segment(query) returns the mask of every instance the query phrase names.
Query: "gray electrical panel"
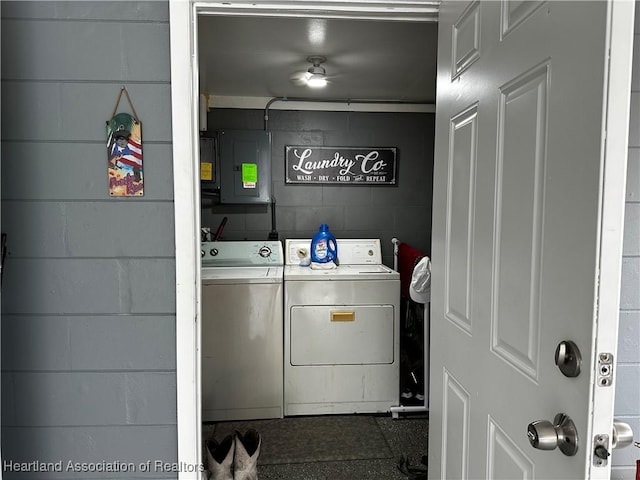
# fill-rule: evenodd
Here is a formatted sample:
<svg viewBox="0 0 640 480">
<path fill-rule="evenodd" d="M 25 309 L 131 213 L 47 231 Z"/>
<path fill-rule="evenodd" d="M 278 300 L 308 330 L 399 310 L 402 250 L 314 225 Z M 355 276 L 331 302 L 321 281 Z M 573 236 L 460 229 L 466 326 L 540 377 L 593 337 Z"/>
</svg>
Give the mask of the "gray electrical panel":
<svg viewBox="0 0 640 480">
<path fill-rule="evenodd" d="M 269 132 L 248 130 L 220 130 L 218 134 L 218 150 L 220 165 L 220 202 L 224 204 L 256 204 L 269 203 L 271 194 L 271 136 Z"/>
</svg>

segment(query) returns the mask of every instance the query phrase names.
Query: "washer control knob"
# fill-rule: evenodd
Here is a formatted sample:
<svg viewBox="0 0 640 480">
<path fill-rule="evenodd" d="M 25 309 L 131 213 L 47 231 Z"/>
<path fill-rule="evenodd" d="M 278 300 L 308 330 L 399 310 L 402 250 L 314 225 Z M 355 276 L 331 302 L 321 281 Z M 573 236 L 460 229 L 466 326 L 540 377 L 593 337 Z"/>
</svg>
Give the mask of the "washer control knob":
<svg viewBox="0 0 640 480">
<path fill-rule="evenodd" d="M 219 252 L 218 251 L 216 248 L 212 248 L 209 253 L 210 253 L 211 256 L 217 256 Z"/>
<path fill-rule="evenodd" d="M 261 257 L 265 258 L 270 256 L 272 252 L 270 248 L 267 246 L 262 246 L 259 250 L 259 252 L 258 252 Z"/>
<path fill-rule="evenodd" d="M 201 250 L 201 256 L 203 259 L 205 255 L 205 251 L 203 250 Z"/>
</svg>

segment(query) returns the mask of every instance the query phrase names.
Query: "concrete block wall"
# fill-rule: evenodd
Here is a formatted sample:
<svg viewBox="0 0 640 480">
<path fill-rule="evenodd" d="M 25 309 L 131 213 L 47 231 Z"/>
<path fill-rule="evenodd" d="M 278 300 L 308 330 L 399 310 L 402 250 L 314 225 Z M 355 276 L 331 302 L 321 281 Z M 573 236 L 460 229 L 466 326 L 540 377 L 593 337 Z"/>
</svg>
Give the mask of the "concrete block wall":
<svg viewBox="0 0 640 480">
<path fill-rule="evenodd" d="M 276 226 L 281 238 L 310 238 L 316 233 L 321 223 L 328 223 L 336 238 L 381 238 L 384 263 L 393 267 L 393 237 L 410 244 L 430 255 L 433 166 L 434 113 L 391 113 L 270 110 L 268 128 L 272 135 L 272 193 L 276 200 Z M 285 145 L 341 146 L 362 147 L 397 147 L 397 186 L 332 185 L 299 185 L 285 184 Z M 202 226 L 211 226 L 214 231 L 224 216 L 229 217 L 222 237 L 229 240 L 266 239 L 271 227 L 271 211 L 267 206 L 211 205 L 210 201 L 204 200 L 202 212 Z M 208 113 L 208 136 L 221 129 L 264 130 L 264 112 L 260 110 L 214 109 Z"/>
<path fill-rule="evenodd" d="M 640 441 L 640 1 L 636 1 L 634 47 L 631 104 L 631 117 L 629 139 L 629 153 L 626 194 L 621 296 L 617 369 L 617 381 L 615 411 L 616 419 L 627 423 L 633 428 L 635 441 Z M 623 449 L 614 450 L 612 458 L 612 480 L 635 480 L 636 460 L 640 459 L 640 449 L 631 446 Z"/>
<path fill-rule="evenodd" d="M 6 2 L 1 2 L 2 74 L 2 231 L 8 235 L 8 250 L 2 287 L 2 454 L 4 479 L 55 479 L 176 478 L 177 473 L 154 467 L 155 460 L 171 463 L 177 460 L 175 345 L 175 272 L 168 2 Z M 142 198 L 109 198 L 105 123 L 110 117 L 122 85 L 126 87 L 142 123 L 145 192 Z M 16 472 L 9 462 L 52 462 L 54 470 L 61 461 L 61 471 Z M 128 467 L 122 472 L 91 471 L 118 468 L 119 463 Z M 119 111 L 131 112 L 123 96 Z M 139 469 L 151 460 L 150 473 Z"/>
</svg>

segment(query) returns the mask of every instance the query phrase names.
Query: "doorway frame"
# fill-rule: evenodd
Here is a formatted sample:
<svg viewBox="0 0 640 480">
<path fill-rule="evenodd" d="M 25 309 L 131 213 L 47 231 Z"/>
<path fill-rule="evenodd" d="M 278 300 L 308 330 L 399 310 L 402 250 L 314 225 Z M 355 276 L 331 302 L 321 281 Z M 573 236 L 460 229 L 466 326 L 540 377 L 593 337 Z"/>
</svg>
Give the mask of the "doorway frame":
<svg viewBox="0 0 640 480">
<path fill-rule="evenodd" d="M 201 360 L 200 320 L 201 316 L 200 236 L 199 157 L 199 111 L 197 31 L 197 20 L 199 14 L 270 17 L 270 16 L 432 22 L 437 20 L 439 1 L 414 2 L 353 0 L 348 2 L 305 0 L 266 1 L 238 0 L 233 2 L 182 0 L 169 0 L 169 20 L 171 69 L 172 139 L 175 231 L 176 319 L 177 460 L 179 480 L 206 478 L 198 467 L 201 463 Z"/>
<path fill-rule="evenodd" d="M 177 460 L 179 480 L 206 478 L 198 467 L 201 463 L 201 363 L 200 320 L 201 316 L 200 257 L 199 137 L 197 20 L 199 14 L 246 16 L 284 16 L 324 18 L 345 18 L 366 20 L 433 21 L 440 1 L 414 2 L 352 0 L 345 2 L 330 0 L 266 0 L 258 3 L 253 0 L 237 0 L 233 2 L 182 0 L 169 0 L 169 17 L 171 73 L 172 150 L 173 160 L 176 298 L 176 368 Z M 616 302 L 620 277 L 606 265 L 601 265 L 601 276 L 612 279 L 611 283 L 600 284 L 600 296 L 607 292 L 606 301 Z M 614 231 L 602 228 L 602 246 L 621 252 L 620 232 L 615 228 L 623 222 L 614 221 Z M 608 166 L 604 183 L 611 187 L 626 171 L 626 162 L 614 163 Z M 608 209 L 619 204 L 624 184 L 616 188 L 605 188 L 603 203 Z M 631 56 L 623 45 L 612 57 L 612 63 Z M 608 142 L 608 154 L 627 155 L 610 145 L 617 142 Z M 615 92 L 609 91 L 609 101 L 619 101 Z M 620 119 L 608 119 L 610 126 L 619 125 Z M 624 129 L 612 129 L 608 131 L 618 136 Z"/>
</svg>

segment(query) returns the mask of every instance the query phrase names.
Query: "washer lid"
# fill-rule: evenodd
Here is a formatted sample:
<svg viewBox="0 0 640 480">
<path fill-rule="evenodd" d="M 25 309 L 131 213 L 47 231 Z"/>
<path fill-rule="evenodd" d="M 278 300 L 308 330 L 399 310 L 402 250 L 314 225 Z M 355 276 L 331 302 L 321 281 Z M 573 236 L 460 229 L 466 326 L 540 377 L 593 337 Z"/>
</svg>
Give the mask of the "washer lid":
<svg viewBox="0 0 640 480">
<path fill-rule="evenodd" d="M 235 283 L 239 284 L 248 283 L 274 283 L 281 282 L 283 277 L 283 267 L 279 266 L 274 266 L 270 267 L 203 267 L 201 270 L 201 280 L 203 284 L 228 284 Z"/>
<path fill-rule="evenodd" d="M 285 281 L 289 280 L 320 281 L 368 280 L 399 280 L 399 273 L 388 267 L 380 264 L 374 265 L 346 265 L 340 264 L 337 268 L 328 270 L 318 270 L 303 266 L 295 265 L 286 265 L 284 268 L 284 277 Z"/>
</svg>

